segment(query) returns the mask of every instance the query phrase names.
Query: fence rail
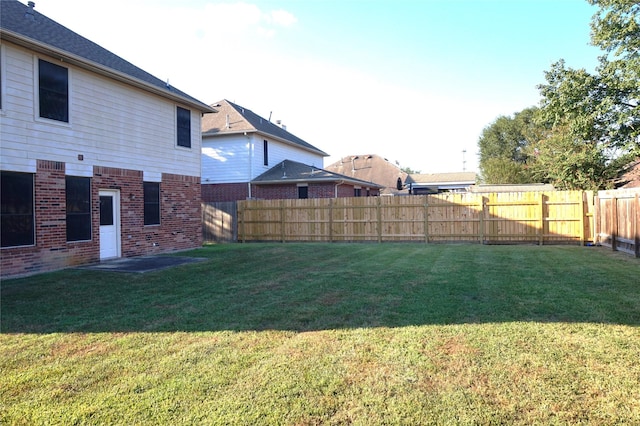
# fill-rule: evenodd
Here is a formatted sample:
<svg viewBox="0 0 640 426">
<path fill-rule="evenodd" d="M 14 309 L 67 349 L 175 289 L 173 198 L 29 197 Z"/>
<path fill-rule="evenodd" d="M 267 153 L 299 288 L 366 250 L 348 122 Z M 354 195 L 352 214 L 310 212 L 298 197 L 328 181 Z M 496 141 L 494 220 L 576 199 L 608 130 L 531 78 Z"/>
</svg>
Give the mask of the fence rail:
<svg viewBox="0 0 640 426">
<path fill-rule="evenodd" d="M 629 190 L 599 191 L 595 200 L 596 214 L 595 228 L 596 242 L 613 250 L 625 252 L 640 257 L 640 189 L 627 189 Z"/>
<path fill-rule="evenodd" d="M 546 192 L 440 194 L 436 195 L 290 200 L 248 200 L 238 202 L 238 239 L 242 241 L 376 241 L 380 242 L 393 241 L 453 242 L 504 243 L 531 242 L 542 244 L 574 242 L 578 245 L 593 240 L 593 193 L 588 191 L 552 191 Z"/>
</svg>

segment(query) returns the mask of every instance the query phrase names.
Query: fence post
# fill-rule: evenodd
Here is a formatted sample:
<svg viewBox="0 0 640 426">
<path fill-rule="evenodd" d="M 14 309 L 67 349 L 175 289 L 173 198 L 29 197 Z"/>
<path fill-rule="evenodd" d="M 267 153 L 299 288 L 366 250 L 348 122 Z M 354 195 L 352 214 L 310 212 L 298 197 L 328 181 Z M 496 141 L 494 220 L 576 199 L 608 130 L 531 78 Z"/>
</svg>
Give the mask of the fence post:
<svg viewBox="0 0 640 426">
<path fill-rule="evenodd" d="M 328 238 L 329 236 L 329 242 L 333 242 L 333 203 L 334 199 L 332 197 L 329 201 L 329 233 Z"/>
<path fill-rule="evenodd" d="M 424 195 L 425 199 L 424 204 L 424 229 L 425 243 L 429 243 L 429 230 L 428 232 L 429 222 L 428 218 L 429 212 L 429 195 Z"/>
<path fill-rule="evenodd" d="M 484 244 L 485 236 L 485 225 L 484 221 L 485 213 L 485 197 L 484 195 L 480 195 L 480 197 L 479 202 L 480 200 L 479 209 L 479 242 L 480 244 Z"/>
<path fill-rule="evenodd" d="M 381 198 L 377 196 L 377 213 L 378 233 L 378 243 L 382 242 L 382 227 L 381 206 Z"/>
<path fill-rule="evenodd" d="M 241 238 L 240 239 L 244 244 L 245 242 L 245 226 L 244 209 L 243 207 L 245 203 L 241 201 L 239 202 L 238 203 L 238 220 L 240 223 L 240 228 L 239 230 Z"/>
<path fill-rule="evenodd" d="M 281 242 L 284 243 L 285 241 L 285 225 L 284 204 L 284 200 L 280 200 L 280 214 L 281 238 Z"/>
<path fill-rule="evenodd" d="M 586 199 L 585 201 L 586 196 L 586 192 L 581 190 L 580 205 L 580 245 L 583 246 L 585 245 L 585 216 L 586 214 L 585 207 Z"/>
<path fill-rule="evenodd" d="M 634 250 L 636 258 L 640 258 L 640 194 L 636 194 L 635 198 L 635 202 L 634 209 L 635 209 L 634 226 L 633 226 L 635 238 L 634 239 Z"/>
<path fill-rule="evenodd" d="M 544 200 L 545 196 L 544 193 L 540 193 L 539 202 L 539 211 L 540 215 L 539 226 L 539 245 L 542 246 L 544 241 L 544 226 L 545 222 L 544 211 Z"/>
<path fill-rule="evenodd" d="M 619 230 L 618 227 L 617 201 L 618 199 L 614 196 L 612 197 L 611 212 L 612 221 L 611 238 L 612 250 L 615 251 L 617 250 L 617 238 Z"/>
</svg>

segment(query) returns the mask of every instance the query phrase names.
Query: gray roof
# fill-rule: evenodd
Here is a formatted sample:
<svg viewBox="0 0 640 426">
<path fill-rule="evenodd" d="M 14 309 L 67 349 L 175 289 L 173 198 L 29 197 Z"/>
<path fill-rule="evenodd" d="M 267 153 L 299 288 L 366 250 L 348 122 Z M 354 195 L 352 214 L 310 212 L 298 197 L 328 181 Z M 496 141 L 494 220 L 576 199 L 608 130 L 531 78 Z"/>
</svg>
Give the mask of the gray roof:
<svg viewBox="0 0 640 426">
<path fill-rule="evenodd" d="M 203 112 L 212 112 L 216 111 L 206 104 L 171 86 L 127 61 L 38 12 L 32 8 L 16 0 L 0 0 L 0 34 L 2 39 L 21 45 L 28 48 L 60 59 L 64 61 L 152 91 L 157 94 L 188 104 Z"/>
<path fill-rule="evenodd" d="M 301 163 L 289 160 L 284 160 L 264 173 L 254 179 L 252 183 L 269 184 L 296 183 L 325 182 L 333 182 L 344 181 L 356 185 L 360 185 L 372 188 L 382 188 L 383 186 L 375 183 L 357 179 Z"/>
<path fill-rule="evenodd" d="M 410 174 L 406 180 L 406 183 L 411 183 L 415 185 L 439 185 L 462 184 L 474 184 L 476 180 L 476 172 L 456 172 L 454 173 L 419 174 Z"/>
<path fill-rule="evenodd" d="M 338 173 L 362 180 L 374 182 L 384 186 L 382 194 L 397 194 L 402 192 L 397 189 L 397 181 L 399 177 L 403 183 L 408 174 L 404 172 L 397 165 L 380 156 L 373 154 L 361 154 L 347 156 L 330 165 L 325 167 L 326 170 Z"/>
<path fill-rule="evenodd" d="M 202 121 L 202 137 L 243 133 L 259 133 L 298 147 L 322 156 L 328 156 L 328 154 L 289 132 L 280 126 L 262 117 L 248 109 L 226 100 L 224 100 L 212 105 L 219 113 L 205 116 Z"/>
</svg>

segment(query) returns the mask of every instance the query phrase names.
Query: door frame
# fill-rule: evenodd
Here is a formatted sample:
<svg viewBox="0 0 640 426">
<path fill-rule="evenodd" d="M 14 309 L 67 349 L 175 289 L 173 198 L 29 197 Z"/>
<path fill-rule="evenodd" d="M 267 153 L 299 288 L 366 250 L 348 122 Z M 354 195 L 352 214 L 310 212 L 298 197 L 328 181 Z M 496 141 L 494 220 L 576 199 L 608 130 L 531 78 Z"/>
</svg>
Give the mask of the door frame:
<svg viewBox="0 0 640 426">
<path fill-rule="evenodd" d="M 100 259 L 118 258 L 121 257 L 122 250 L 121 241 L 121 237 L 120 204 L 121 206 L 120 197 L 120 190 L 116 189 L 99 189 L 99 196 L 113 196 L 113 215 L 115 230 L 115 241 L 117 250 L 115 251 L 117 252 L 115 256 L 105 257 L 102 256 L 102 244 L 103 242 L 101 237 L 100 230 L 99 231 L 100 241 L 99 246 L 100 244 L 99 251 Z M 98 217 L 98 224 L 100 221 Z"/>
</svg>

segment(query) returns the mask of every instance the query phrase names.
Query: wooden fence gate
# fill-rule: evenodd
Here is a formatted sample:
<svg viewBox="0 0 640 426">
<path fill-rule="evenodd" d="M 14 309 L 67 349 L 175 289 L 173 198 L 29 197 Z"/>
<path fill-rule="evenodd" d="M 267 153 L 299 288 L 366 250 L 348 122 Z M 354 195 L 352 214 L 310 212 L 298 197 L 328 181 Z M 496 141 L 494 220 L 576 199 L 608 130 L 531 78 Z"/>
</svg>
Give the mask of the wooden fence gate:
<svg viewBox="0 0 640 426">
<path fill-rule="evenodd" d="M 612 250 L 621 251 L 640 257 L 640 189 L 632 189 L 605 191 L 599 191 L 595 201 L 595 221 L 596 243 L 612 248 Z"/>
<path fill-rule="evenodd" d="M 204 243 L 229 242 L 234 242 L 238 240 L 237 227 L 237 202 L 232 202 L 202 203 L 202 221 L 203 225 L 202 235 Z"/>
</svg>

